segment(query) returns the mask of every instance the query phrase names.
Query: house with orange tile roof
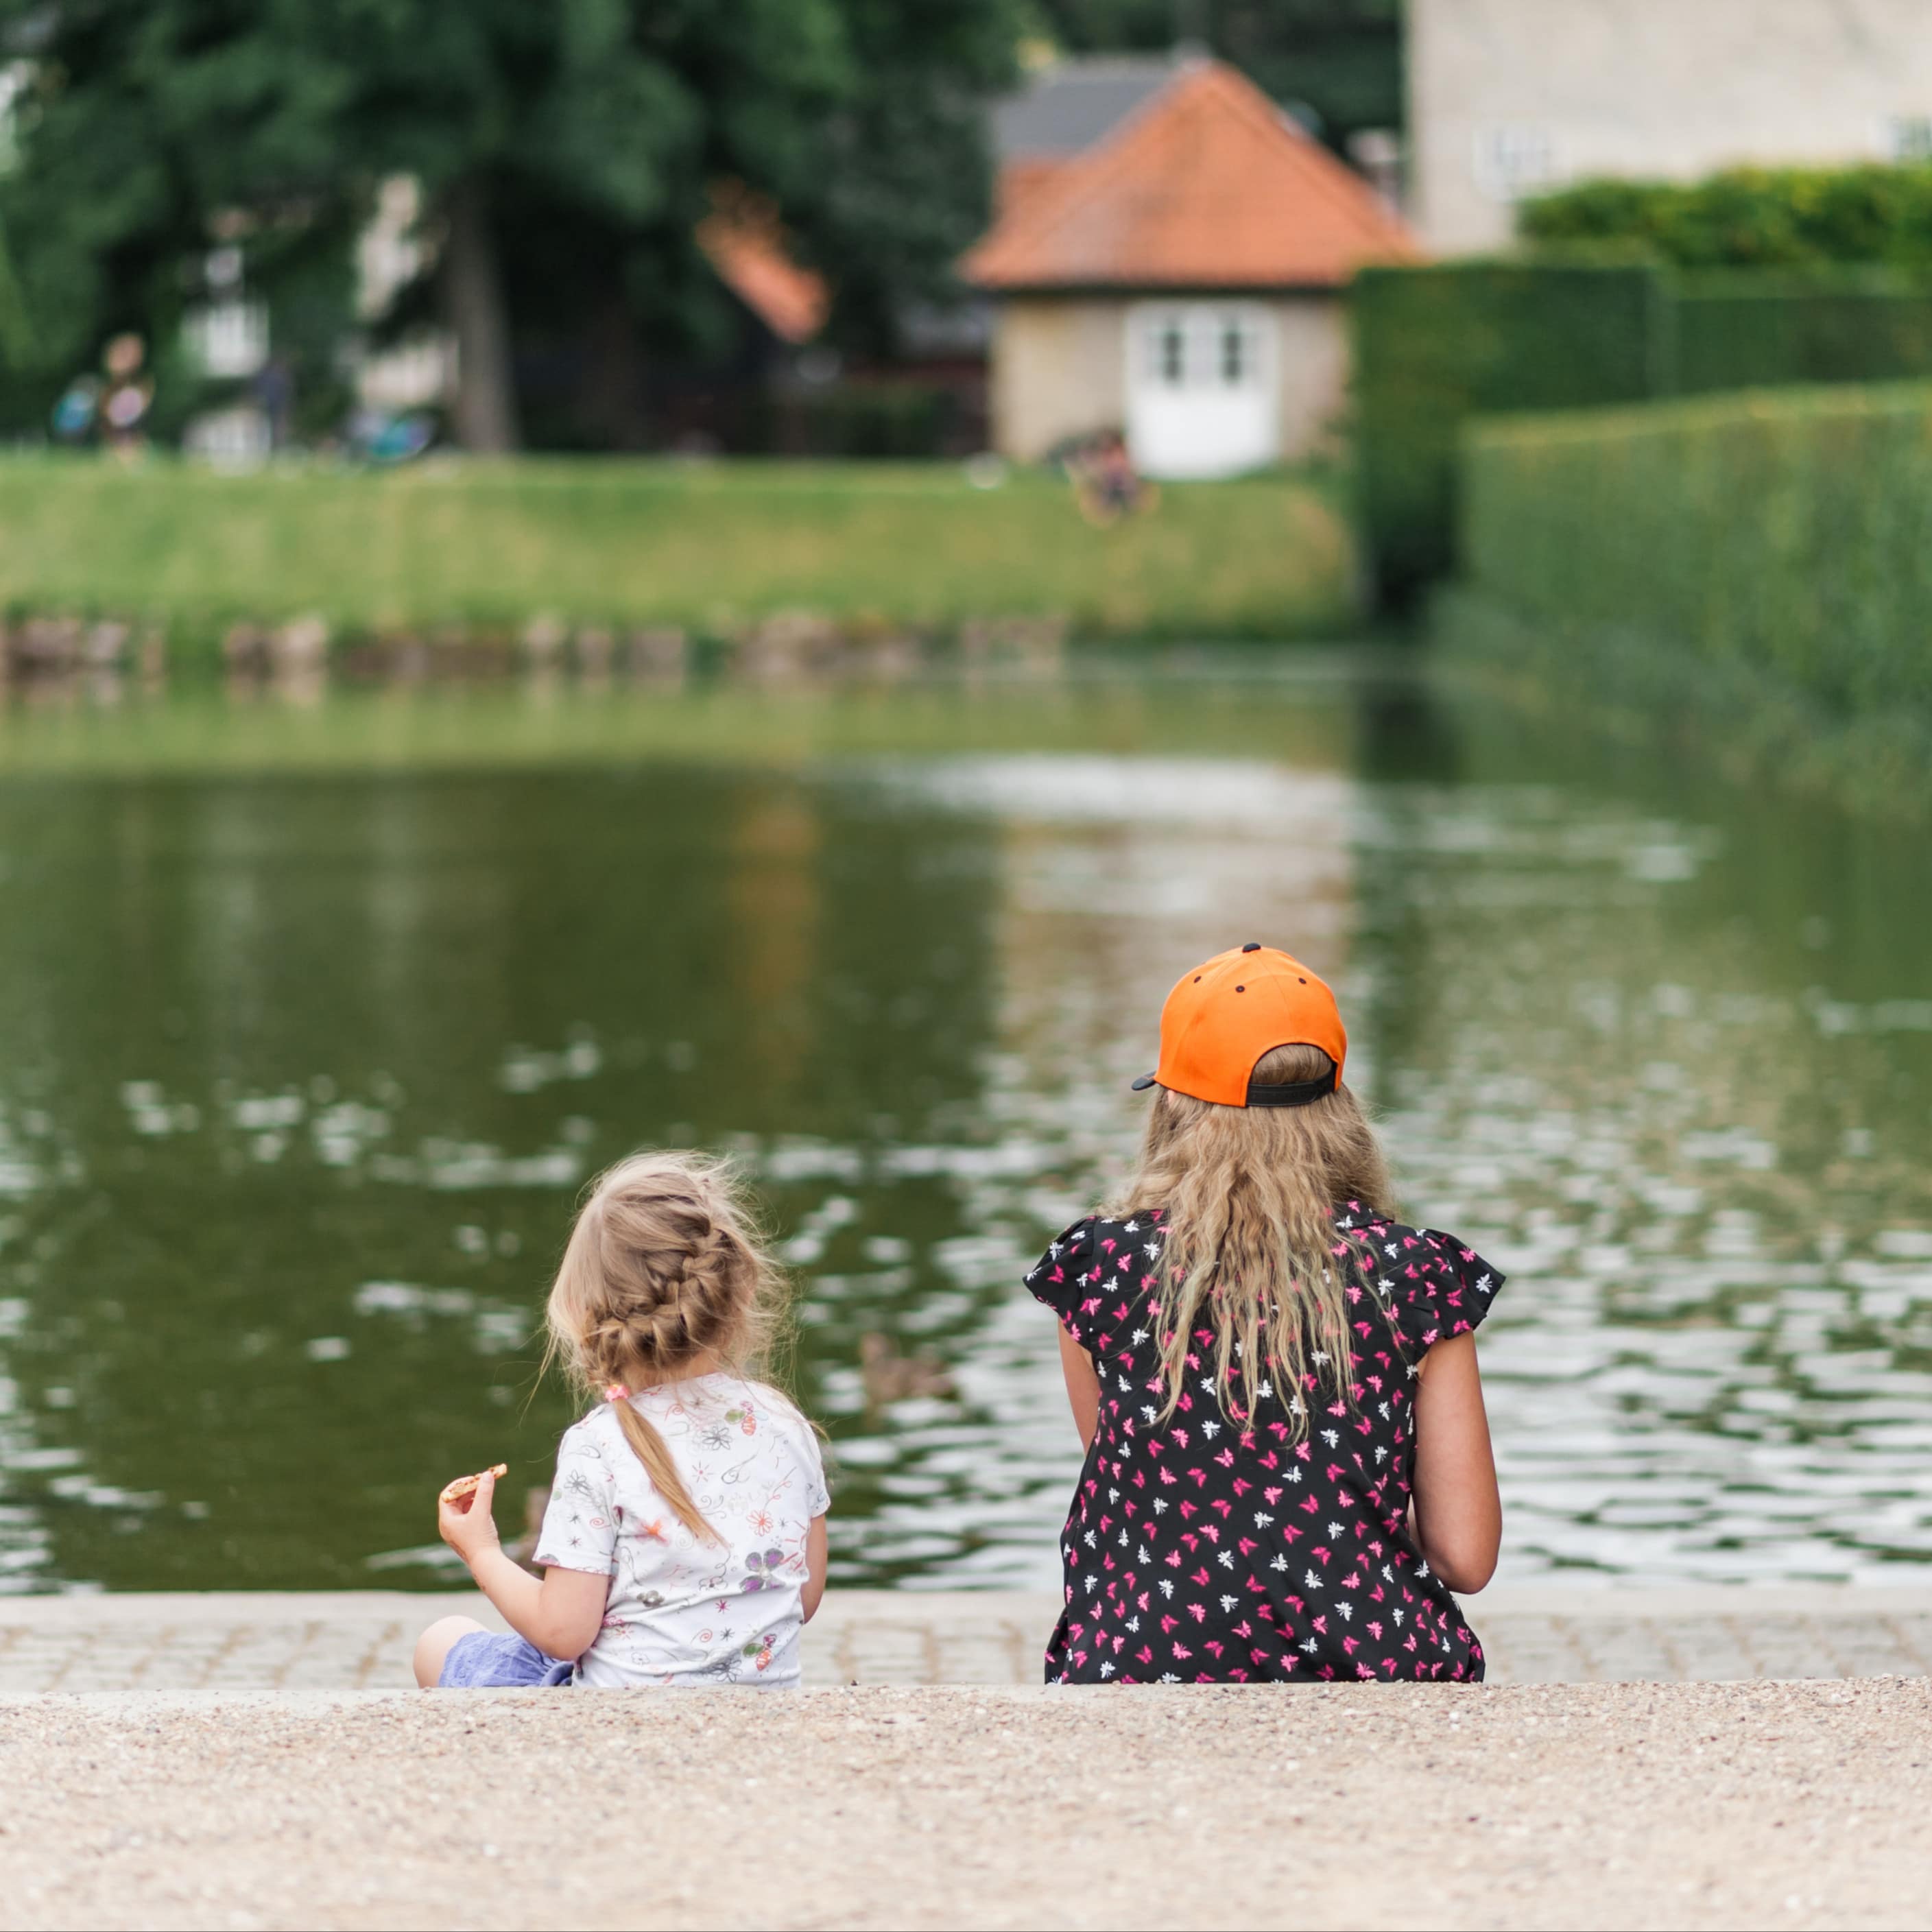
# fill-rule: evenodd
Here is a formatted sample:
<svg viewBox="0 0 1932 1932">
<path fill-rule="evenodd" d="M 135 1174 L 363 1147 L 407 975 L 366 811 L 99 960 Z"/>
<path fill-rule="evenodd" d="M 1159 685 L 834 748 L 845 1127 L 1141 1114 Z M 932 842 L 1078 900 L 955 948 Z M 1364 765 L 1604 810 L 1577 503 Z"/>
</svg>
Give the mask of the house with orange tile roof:
<svg viewBox="0 0 1932 1932">
<path fill-rule="evenodd" d="M 1034 461 L 1066 440 L 1109 428 L 1124 431 L 1137 465 L 1151 476 L 1227 476 L 1305 454 L 1321 445 L 1344 403 L 1348 363 L 1342 292 L 1358 267 L 1418 258 L 1418 244 L 1376 192 L 1234 69 L 1200 55 L 1057 77 L 1052 69 L 1004 110 L 997 128 L 1002 165 L 995 222 L 961 264 L 963 278 L 994 303 L 989 394 L 993 445 L 1012 459 Z M 1058 112 L 1045 91 L 1058 88 L 1066 98 Z M 1056 128 L 1085 138 L 1054 143 Z"/>
</svg>

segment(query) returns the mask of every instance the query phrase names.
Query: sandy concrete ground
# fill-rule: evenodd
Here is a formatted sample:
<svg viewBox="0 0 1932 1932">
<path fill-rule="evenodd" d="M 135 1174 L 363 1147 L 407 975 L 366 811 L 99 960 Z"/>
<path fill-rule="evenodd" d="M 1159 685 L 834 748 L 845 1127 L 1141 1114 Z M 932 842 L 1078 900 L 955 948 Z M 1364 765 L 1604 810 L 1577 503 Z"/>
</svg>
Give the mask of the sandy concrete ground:
<svg viewBox="0 0 1932 1932">
<path fill-rule="evenodd" d="M 1871 1678 L 1846 1682 L 1052 1691 L 996 1688 L 828 1690 L 788 1696 L 525 1693 L 346 1696 L 314 1693 L 217 1702 L 202 1694 L 31 1697 L 0 1704 L 0 1923 L 23 1927 L 1287 1926 L 1932 1926 L 1932 1681 Z"/>
</svg>

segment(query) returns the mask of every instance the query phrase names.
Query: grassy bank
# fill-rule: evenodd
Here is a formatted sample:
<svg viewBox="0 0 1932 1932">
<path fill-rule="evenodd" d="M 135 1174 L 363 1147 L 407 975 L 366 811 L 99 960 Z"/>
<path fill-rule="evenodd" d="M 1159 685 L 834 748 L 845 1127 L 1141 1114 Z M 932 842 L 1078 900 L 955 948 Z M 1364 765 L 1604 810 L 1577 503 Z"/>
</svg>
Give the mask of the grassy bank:
<svg viewBox="0 0 1932 1932">
<path fill-rule="evenodd" d="M 230 478 L 158 460 L 130 472 L 96 460 L 31 455 L 0 459 L 0 606 L 15 611 L 112 615 L 165 622 L 177 640 L 213 638 L 226 623 L 320 614 L 338 634 L 453 624 L 513 628 L 541 612 L 572 623 L 672 625 L 716 635 L 779 610 L 802 609 L 859 623 L 945 628 L 975 618 L 1056 616 L 1091 637 L 1278 637 L 1336 630 L 1354 614 L 1354 548 L 1332 494 L 1292 476 L 1166 488 L 1154 512 L 1104 530 L 1082 520 L 1064 484 L 1027 473 L 976 489 L 956 466 L 546 460 L 435 465 L 377 475 L 304 470 Z"/>
</svg>

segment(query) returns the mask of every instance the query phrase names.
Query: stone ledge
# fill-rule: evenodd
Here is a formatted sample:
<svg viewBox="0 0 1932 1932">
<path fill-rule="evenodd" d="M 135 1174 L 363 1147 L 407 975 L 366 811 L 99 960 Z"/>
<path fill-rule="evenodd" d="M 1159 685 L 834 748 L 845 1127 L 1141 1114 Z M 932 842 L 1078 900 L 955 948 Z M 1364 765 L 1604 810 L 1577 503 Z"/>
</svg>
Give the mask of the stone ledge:
<svg viewBox="0 0 1932 1932">
<path fill-rule="evenodd" d="M 417 1632 L 435 1616 L 459 1612 L 500 1629 L 496 1613 L 476 1594 L 347 1592 L 20 1597 L 0 1599 L 0 1696 L 49 1693 L 340 1693 L 409 1686 L 409 1656 Z M 1932 1672 L 1932 1588 L 1797 1587 L 1642 1589 L 1500 1586 L 1471 1601 L 1470 1613 L 1490 1654 L 1491 1682 L 1674 1682 L 1924 1676 Z M 1038 1682 L 1044 1641 L 1058 1608 L 1050 1594 L 1007 1592 L 832 1591 L 805 1635 L 806 1681 L 812 1685 L 1029 1684 Z"/>
</svg>

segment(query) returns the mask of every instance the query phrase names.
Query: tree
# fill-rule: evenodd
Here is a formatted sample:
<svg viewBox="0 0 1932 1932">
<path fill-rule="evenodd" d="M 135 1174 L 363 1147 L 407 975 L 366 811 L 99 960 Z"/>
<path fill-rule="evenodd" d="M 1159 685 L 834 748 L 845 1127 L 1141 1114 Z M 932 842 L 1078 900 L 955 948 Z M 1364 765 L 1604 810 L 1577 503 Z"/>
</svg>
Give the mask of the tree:
<svg viewBox="0 0 1932 1932">
<path fill-rule="evenodd" d="M 0 221 L 41 380 L 71 370 L 107 330 L 130 326 L 170 340 L 195 289 L 195 265 L 218 236 L 245 237 L 252 281 L 321 356 L 351 315 L 351 250 L 386 176 L 414 175 L 427 196 L 434 298 L 458 347 L 456 434 L 471 449 L 508 449 L 520 440 L 512 349 L 522 322 L 564 308 L 610 320 L 618 338 L 689 329 L 699 269 L 690 237 L 714 181 L 735 178 L 776 200 L 806 251 L 838 278 L 842 329 L 876 338 L 897 299 L 933 286 L 976 228 L 986 192 L 976 97 L 1006 80 L 1018 32 L 1010 0 L 0 0 L 0 38 L 28 76 L 12 114 L 15 161 L 0 183 Z"/>
<path fill-rule="evenodd" d="M 1340 152 L 1351 134 L 1366 128 L 1400 128 L 1402 122 L 1401 0 L 1035 0 L 1039 14 L 1058 43 L 1074 52 L 1162 50 L 1179 40 L 1196 40 L 1244 72 L 1278 100 L 1312 106 L 1318 118 L 1321 138 Z"/>
</svg>

